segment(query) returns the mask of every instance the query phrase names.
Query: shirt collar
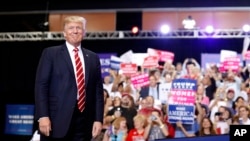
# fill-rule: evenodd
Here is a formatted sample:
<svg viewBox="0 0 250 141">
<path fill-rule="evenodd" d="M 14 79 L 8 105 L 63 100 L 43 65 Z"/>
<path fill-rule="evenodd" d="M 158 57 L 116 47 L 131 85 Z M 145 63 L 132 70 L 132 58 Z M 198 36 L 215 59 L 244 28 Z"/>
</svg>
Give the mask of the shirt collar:
<svg viewBox="0 0 250 141">
<path fill-rule="evenodd" d="M 73 51 L 75 47 L 70 44 L 70 43 L 66 41 L 66 45 L 68 49 L 68 50 Z M 76 47 L 80 50 L 81 50 L 80 46 Z"/>
</svg>

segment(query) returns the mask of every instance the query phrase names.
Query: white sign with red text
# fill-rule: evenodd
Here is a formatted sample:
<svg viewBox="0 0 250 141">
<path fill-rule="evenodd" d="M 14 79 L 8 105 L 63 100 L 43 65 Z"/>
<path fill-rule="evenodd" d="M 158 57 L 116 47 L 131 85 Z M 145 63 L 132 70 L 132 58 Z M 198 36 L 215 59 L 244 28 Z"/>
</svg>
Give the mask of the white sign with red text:
<svg viewBox="0 0 250 141">
<path fill-rule="evenodd" d="M 159 61 L 168 62 L 172 63 L 174 59 L 174 53 L 167 51 L 158 50 L 150 48 L 148 48 L 147 51 L 148 55 L 151 56 L 159 56 Z"/>
<path fill-rule="evenodd" d="M 122 72 L 122 74 L 129 76 L 130 76 L 137 73 L 137 64 L 131 63 L 121 63 L 120 66 L 120 68 Z"/>
<path fill-rule="evenodd" d="M 147 73 L 143 74 L 138 74 L 131 76 L 131 81 L 135 88 L 140 88 L 146 86 L 150 85 L 149 84 L 149 74 Z"/>
</svg>

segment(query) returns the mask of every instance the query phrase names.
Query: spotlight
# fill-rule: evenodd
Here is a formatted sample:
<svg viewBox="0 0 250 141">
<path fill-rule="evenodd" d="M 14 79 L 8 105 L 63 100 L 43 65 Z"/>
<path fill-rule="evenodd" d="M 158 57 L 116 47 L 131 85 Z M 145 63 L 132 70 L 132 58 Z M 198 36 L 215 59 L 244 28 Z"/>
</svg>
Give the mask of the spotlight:
<svg viewBox="0 0 250 141">
<path fill-rule="evenodd" d="M 162 33 L 165 34 L 169 33 L 170 29 L 171 28 L 167 25 L 162 25 L 160 30 L 161 30 Z"/>
<path fill-rule="evenodd" d="M 206 30 L 207 33 L 212 33 L 214 30 L 213 26 L 209 25 L 210 26 L 207 26 L 205 30 Z"/>
<path fill-rule="evenodd" d="M 242 28 L 244 32 L 249 32 L 250 30 L 250 26 L 247 24 L 245 24 Z"/>
<path fill-rule="evenodd" d="M 139 32 L 139 28 L 136 26 L 135 25 L 132 29 L 132 33 L 135 34 L 137 34 Z"/>
</svg>

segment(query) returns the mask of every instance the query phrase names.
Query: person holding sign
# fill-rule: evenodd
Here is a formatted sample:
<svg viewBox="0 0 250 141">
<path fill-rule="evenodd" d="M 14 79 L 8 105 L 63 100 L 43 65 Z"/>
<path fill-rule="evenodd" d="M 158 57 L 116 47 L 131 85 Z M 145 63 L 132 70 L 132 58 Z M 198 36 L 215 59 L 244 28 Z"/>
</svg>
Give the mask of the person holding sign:
<svg viewBox="0 0 250 141">
<path fill-rule="evenodd" d="M 176 123 L 177 127 L 179 127 L 185 135 L 187 137 L 202 136 L 215 135 L 217 134 L 214 126 L 211 120 L 207 117 L 203 118 L 200 125 L 200 129 L 193 134 L 188 133 L 180 121 Z"/>
</svg>

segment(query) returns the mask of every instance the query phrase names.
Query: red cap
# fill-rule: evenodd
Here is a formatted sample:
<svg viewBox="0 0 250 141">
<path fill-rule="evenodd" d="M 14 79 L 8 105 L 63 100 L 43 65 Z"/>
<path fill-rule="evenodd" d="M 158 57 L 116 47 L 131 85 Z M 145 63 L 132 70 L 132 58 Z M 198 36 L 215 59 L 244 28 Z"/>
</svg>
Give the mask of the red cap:
<svg viewBox="0 0 250 141">
<path fill-rule="evenodd" d="M 230 89 L 226 92 L 229 93 L 231 92 L 234 93 L 236 92 L 232 89 Z"/>
<path fill-rule="evenodd" d="M 131 95 L 127 93 L 123 93 L 122 96 L 122 97 L 129 96 Z"/>
</svg>

